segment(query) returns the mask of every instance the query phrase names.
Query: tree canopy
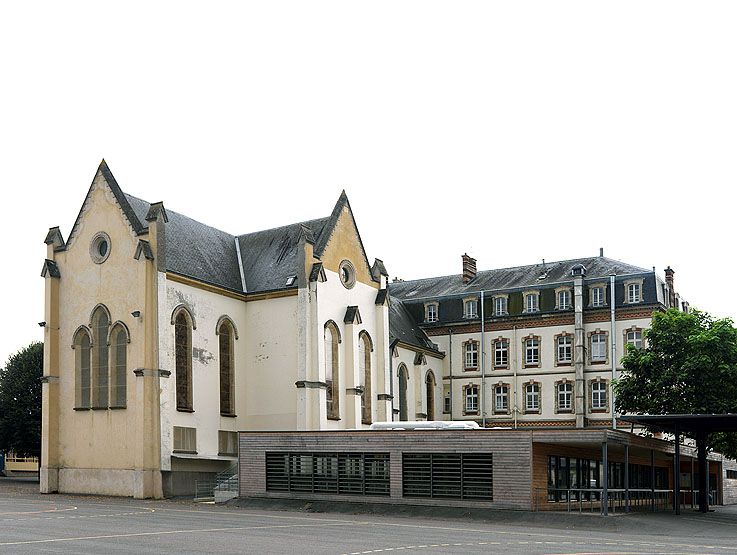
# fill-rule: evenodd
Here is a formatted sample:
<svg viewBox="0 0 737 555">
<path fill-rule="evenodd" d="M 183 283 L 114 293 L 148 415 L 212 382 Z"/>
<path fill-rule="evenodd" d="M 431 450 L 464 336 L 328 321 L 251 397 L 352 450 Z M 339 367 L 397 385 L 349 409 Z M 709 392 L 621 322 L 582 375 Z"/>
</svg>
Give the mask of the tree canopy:
<svg viewBox="0 0 737 555">
<path fill-rule="evenodd" d="M 645 333 L 646 345 L 642 348 L 630 348 L 623 360 L 624 372 L 615 385 L 617 411 L 623 413 L 654 414 L 714 414 L 737 413 L 737 330 L 730 319 L 716 319 L 705 313 L 697 311 L 686 313 L 672 309 L 653 314 L 651 326 Z M 714 434 L 707 438 L 708 445 L 731 457 L 737 457 L 737 433 Z"/>
<path fill-rule="evenodd" d="M 0 370 L 0 451 L 14 451 L 18 456 L 39 456 L 41 445 L 41 378 L 43 374 L 43 344 L 35 342 L 10 357 L 4 368 Z"/>
</svg>

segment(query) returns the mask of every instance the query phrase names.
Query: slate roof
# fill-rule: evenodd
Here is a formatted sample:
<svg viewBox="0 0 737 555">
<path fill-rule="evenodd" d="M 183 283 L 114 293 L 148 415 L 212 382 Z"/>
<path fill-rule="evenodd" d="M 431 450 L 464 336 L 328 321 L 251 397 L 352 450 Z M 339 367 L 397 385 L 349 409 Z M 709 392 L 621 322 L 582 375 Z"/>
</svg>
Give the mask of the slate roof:
<svg viewBox="0 0 737 555">
<path fill-rule="evenodd" d="M 238 237 L 247 289 L 250 292 L 275 290 L 285 288 L 287 278 L 298 273 L 299 254 L 297 247 L 299 243 L 302 226 L 308 227 L 312 232 L 313 237 L 319 237 L 329 220 L 328 217 L 242 235 Z"/>
<path fill-rule="evenodd" d="M 400 300 L 390 297 L 389 312 L 389 326 L 390 344 L 394 344 L 397 340 L 408 344 L 425 349 L 429 349 L 438 352 L 426 334 L 419 326 Z"/>
<path fill-rule="evenodd" d="M 236 291 L 243 291 L 236 246 L 236 238 L 239 244 L 247 292 L 261 292 L 287 288 L 287 278 L 298 273 L 299 254 L 297 248 L 303 227 L 307 227 L 315 237 L 320 236 L 329 221 L 329 217 L 302 222 L 237 236 L 232 235 L 167 209 L 168 221 L 165 228 L 166 244 L 166 269 L 178 274 Z M 128 194 L 124 194 L 135 216 L 145 227 L 147 223 L 145 219 L 150 203 Z M 297 287 L 296 281 L 292 287 Z"/>
<path fill-rule="evenodd" d="M 586 268 L 586 281 L 607 278 L 610 274 L 623 275 L 648 273 L 652 271 L 616 260 L 599 256 L 523 266 L 482 271 L 478 272 L 475 278 L 467 284 L 463 283 L 462 274 L 389 283 L 390 296 L 403 300 L 444 297 L 484 291 L 499 291 L 523 288 L 543 287 L 550 284 L 561 283 L 568 283 L 572 282 L 571 269 L 574 265 L 581 264 Z M 545 279 L 537 279 L 544 275 Z"/>
</svg>

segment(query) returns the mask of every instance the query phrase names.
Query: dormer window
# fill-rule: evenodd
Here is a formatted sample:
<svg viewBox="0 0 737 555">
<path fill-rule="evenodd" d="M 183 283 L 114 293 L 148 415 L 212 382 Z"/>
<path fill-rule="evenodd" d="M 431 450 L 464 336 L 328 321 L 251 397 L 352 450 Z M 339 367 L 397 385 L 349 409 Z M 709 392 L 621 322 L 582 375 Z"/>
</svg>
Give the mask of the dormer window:
<svg viewBox="0 0 737 555">
<path fill-rule="evenodd" d="M 425 321 L 429 323 L 438 322 L 438 303 L 426 303 L 425 306 Z"/>
<path fill-rule="evenodd" d="M 571 290 L 568 288 L 556 289 L 556 310 L 569 310 L 571 307 Z"/>
<path fill-rule="evenodd" d="M 589 288 L 590 302 L 590 306 L 595 308 L 602 307 L 606 305 L 605 296 L 605 287 L 602 285 L 596 285 Z"/>
<path fill-rule="evenodd" d="M 641 293 L 641 283 L 631 283 L 626 284 L 627 303 L 637 303 L 642 300 Z"/>
<path fill-rule="evenodd" d="M 478 318 L 477 304 L 477 300 L 474 298 L 464 300 L 464 318 Z"/>
<path fill-rule="evenodd" d="M 494 316 L 503 316 L 508 315 L 508 298 L 505 294 L 504 296 L 494 296 Z"/>
<path fill-rule="evenodd" d="M 524 312 L 528 313 L 537 312 L 539 311 L 539 292 L 529 292 L 524 294 L 525 301 L 524 304 L 525 307 Z"/>
</svg>

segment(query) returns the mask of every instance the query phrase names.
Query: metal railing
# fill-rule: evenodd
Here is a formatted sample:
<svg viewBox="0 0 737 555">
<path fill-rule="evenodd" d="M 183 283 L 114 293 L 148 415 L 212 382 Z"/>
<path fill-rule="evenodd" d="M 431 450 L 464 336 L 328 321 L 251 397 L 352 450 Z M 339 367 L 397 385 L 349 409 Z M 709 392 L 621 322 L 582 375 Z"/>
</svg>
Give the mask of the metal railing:
<svg viewBox="0 0 737 555">
<path fill-rule="evenodd" d="M 194 502 L 214 502 L 214 491 L 215 483 L 214 479 L 208 479 L 206 480 L 195 480 L 195 489 Z"/>
<path fill-rule="evenodd" d="M 564 510 L 568 512 L 579 512 L 602 513 L 604 505 L 602 488 L 536 488 L 533 504 L 533 511 L 548 510 Z M 607 492 L 607 506 L 608 512 L 613 513 L 631 511 L 657 511 L 667 510 L 672 507 L 673 489 L 635 489 L 609 488 Z"/>
<path fill-rule="evenodd" d="M 239 481 L 238 480 L 238 462 L 232 464 L 225 470 L 217 474 L 214 478 L 195 481 L 195 491 L 194 502 L 210 502 L 217 501 L 218 498 L 228 499 L 236 496 L 238 492 Z"/>
</svg>

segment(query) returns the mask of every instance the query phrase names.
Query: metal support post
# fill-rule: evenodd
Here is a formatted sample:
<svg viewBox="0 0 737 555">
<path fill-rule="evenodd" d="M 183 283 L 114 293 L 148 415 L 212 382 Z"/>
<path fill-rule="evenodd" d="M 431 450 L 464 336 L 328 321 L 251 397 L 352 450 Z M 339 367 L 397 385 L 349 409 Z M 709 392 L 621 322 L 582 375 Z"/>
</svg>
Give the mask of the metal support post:
<svg viewBox="0 0 737 555">
<path fill-rule="evenodd" d="M 602 447 L 603 475 L 601 479 L 602 481 L 602 501 L 601 512 L 602 516 L 608 516 L 608 473 L 608 444 L 606 440 L 602 442 Z"/>
<path fill-rule="evenodd" d="M 653 513 L 656 509 L 655 490 L 655 480 L 656 482 L 655 473 L 655 451 L 651 449 L 651 507 Z"/>
<path fill-rule="evenodd" d="M 630 512 L 630 500 L 629 467 L 629 445 L 624 445 L 624 476 L 625 498 L 625 512 Z"/>
<path fill-rule="evenodd" d="M 680 438 L 680 431 L 678 425 L 675 428 L 675 444 L 674 467 L 674 499 L 673 501 L 675 514 L 680 516 Z"/>
</svg>

